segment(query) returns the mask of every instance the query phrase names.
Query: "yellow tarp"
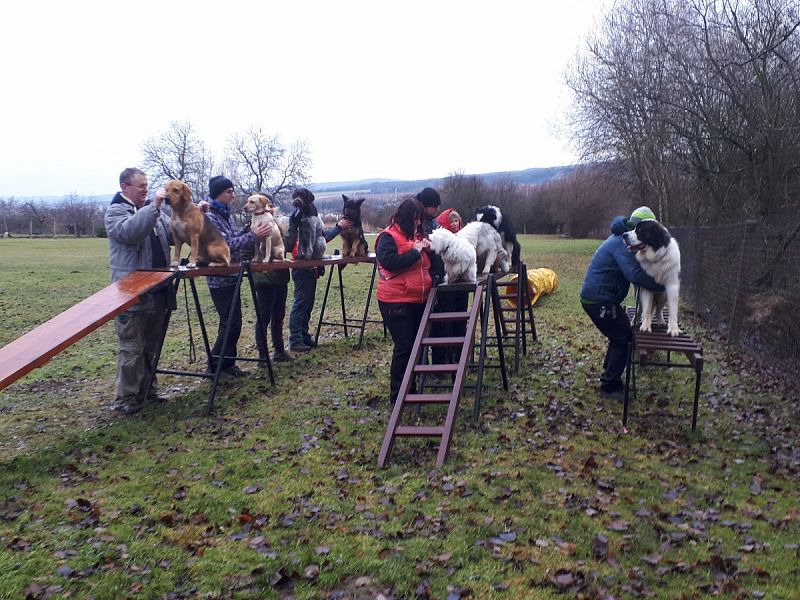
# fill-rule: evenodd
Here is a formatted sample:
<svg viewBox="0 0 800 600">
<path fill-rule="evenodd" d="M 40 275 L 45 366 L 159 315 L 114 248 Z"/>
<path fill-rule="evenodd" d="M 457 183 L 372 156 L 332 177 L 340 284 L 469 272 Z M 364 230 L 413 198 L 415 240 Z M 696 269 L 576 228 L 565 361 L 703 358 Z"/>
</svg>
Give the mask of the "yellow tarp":
<svg viewBox="0 0 800 600">
<path fill-rule="evenodd" d="M 541 295 L 546 295 L 555 292 L 559 286 L 559 280 L 557 274 L 552 269 L 544 268 L 537 268 L 527 270 L 528 288 L 528 294 L 531 300 L 531 305 L 535 304 Z M 517 286 L 516 281 L 517 277 L 515 275 L 505 287 L 505 294 L 516 294 L 517 290 Z M 509 299 L 509 303 L 516 307 L 515 299 Z"/>
</svg>

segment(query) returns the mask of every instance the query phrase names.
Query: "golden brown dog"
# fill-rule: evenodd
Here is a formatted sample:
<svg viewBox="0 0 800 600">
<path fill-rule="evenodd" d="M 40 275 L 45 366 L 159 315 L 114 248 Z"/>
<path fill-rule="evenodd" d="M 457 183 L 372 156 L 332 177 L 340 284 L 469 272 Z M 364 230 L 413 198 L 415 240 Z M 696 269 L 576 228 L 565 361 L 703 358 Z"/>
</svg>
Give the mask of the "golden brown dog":
<svg viewBox="0 0 800 600">
<path fill-rule="evenodd" d="M 183 181 L 173 180 L 166 185 L 166 201 L 171 209 L 171 221 L 175 251 L 172 266 L 178 265 L 181 258 L 182 245 L 187 242 L 191 248 L 187 266 L 194 267 L 198 262 L 206 263 L 210 266 L 230 265 L 230 249 L 218 229 L 210 222 L 197 205 L 193 203 L 191 190 Z"/>
<path fill-rule="evenodd" d="M 263 222 L 272 224 L 272 232 L 269 240 L 265 239 L 260 239 L 256 241 L 254 260 L 256 262 L 284 261 L 285 249 L 280 229 L 275 221 L 271 202 L 265 195 L 258 193 L 249 196 L 243 208 L 252 214 L 251 227 Z"/>
</svg>

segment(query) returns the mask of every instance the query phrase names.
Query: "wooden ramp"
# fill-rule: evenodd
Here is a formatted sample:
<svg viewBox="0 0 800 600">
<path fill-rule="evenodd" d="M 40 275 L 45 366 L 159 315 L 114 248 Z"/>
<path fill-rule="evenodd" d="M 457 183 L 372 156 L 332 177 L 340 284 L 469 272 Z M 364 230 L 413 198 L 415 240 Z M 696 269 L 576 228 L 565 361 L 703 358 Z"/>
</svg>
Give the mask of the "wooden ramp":
<svg viewBox="0 0 800 600">
<path fill-rule="evenodd" d="M 141 296 L 175 277 L 177 273 L 166 271 L 135 271 L 124 278 L 112 284 L 8 344 L 0 349 L 0 391 L 31 371 L 47 363 L 52 357 L 139 302 Z"/>
</svg>

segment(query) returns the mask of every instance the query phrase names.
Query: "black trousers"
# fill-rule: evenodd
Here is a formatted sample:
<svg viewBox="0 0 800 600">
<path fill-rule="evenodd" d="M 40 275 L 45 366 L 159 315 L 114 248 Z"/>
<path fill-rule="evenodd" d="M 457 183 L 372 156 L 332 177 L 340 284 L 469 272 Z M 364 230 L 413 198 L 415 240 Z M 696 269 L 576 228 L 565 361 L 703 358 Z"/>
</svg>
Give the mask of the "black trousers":
<svg viewBox="0 0 800 600">
<path fill-rule="evenodd" d="M 242 323 L 241 301 L 235 285 L 218 288 L 209 288 L 212 300 L 219 317 L 219 324 L 217 337 L 212 350 L 212 355 L 231 357 L 237 356 L 237 344 L 241 333 Z M 228 322 L 229 314 L 232 305 L 234 306 L 227 346 L 223 349 L 224 333 Z M 222 364 L 223 369 L 233 366 L 236 361 L 232 358 L 224 358 Z M 216 368 L 215 358 L 211 358 L 209 366 L 212 370 Z"/>
<path fill-rule="evenodd" d="M 283 329 L 286 312 L 286 304 L 288 292 L 288 284 L 282 285 L 264 285 L 256 287 L 256 291 L 259 307 L 255 328 L 256 345 L 260 356 L 267 354 L 267 346 L 264 329 L 269 326 L 274 351 L 285 351 Z"/>
<path fill-rule="evenodd" d="M 417 334 L 425 307 L 425 303 L 389 303 L 378 301 L 379 308 L 384 322 L 394 342 L 390 371 L 390 400 L 392 404 L 396 401 L 405 371 L 411 355 L 411 351 Z M 412 392 L 416 390 L 416 386 L 412 383 Z"/>
<path fill-rule="evenodd" d="M 582 304 L 584 310 L 603 335 L 608 338 L 609 342 L 603 365 L 603 371 L 600 378 L 601 386 L 605 391 L 613 391 L 622 387 L 622 378 L 627 362 L 629 345 L 633 337 L 632 329 L 625 310 L 620 304 L 607 303 L 599 304 Z"/>
<path fill-rule="evenodd" d="M 466 312 L 468 303 L 468 292 L 461 291 L 453 292 L 447 292 L 440 288 L 437 294 L 437 302 L 434 312 Z M 466 332 L 466 321 L 457 321 L 453 322 L 436 322 L 431 325 L 431 337 L 463 337 Z M 440 346 L 432 348 L 431 364 L 452 364 L 458 362 L 460 356 L 461 346 Z"/>
</svg>

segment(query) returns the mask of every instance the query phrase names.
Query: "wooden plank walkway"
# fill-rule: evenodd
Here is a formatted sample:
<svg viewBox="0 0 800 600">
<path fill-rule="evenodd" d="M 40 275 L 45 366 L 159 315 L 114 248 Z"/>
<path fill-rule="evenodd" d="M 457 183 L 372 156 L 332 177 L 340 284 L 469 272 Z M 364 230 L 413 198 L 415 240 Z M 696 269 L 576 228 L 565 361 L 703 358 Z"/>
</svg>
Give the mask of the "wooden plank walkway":
<svg viewBox="0 0 800 600">
<path fill-rule="evenodd" d="M 175 276 L 175 272 L 163 271 L 136 271 L 103 289 L 15 340 L 0 349 L 0 391 L 34 369 L 46 364 L 52 357 L 139 302 L 141 296 Z"/>
</svg>

